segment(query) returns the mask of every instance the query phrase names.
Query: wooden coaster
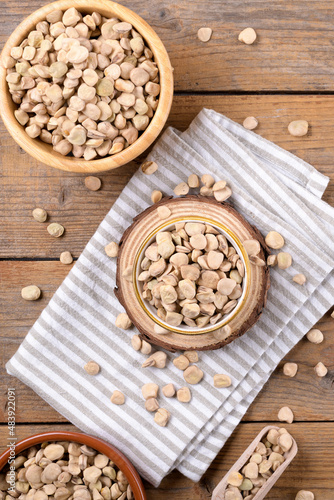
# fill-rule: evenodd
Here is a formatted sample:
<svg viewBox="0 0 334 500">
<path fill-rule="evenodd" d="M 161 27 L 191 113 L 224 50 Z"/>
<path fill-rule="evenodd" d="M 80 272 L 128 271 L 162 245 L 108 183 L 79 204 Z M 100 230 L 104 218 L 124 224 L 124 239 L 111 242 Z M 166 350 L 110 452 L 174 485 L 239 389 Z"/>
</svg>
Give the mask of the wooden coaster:
<svg viewBox="0 0 334 500">
<path fill-rule="evenodd" d="M 163 198 L 160 202 L 153 205 L 134 218 L 133 224 L 125 231 L 120 242 L 117 267 L 115 295 L 123 306 L 131 320 L 140 332 L 142 338 L 152 343 L 171 351 L 180 350 L 207 350 L 220 348 L 244 334 L 258 320 L 266 303 L 267 291 L 270 284 L 269 270 L 267 266 L 259 267 L 250 263 L 247 254 L 243 251 L 249 272 L 247 293 L 238 312 L 228 323 L 232 332 L 223 340 L 218 341 L 214 336 L 213 332 L 191 335 L 184 333 L 172 332 L 165 334 L 156 334 L 154 328 L 156 321 L 145 310 L 140 303 L 140 294 L 136 293 L 134 267 L 144 243 L 163 224 L 171 224 L 176 220 L 199 219 L 228 229 L 242 247 L 242 242 L 249 239 L 257 239 L 261 246 L 259 257 L 265 261 L 269 250 L 258 230 L 247 222 L 229 203 L 219 203 L 215 199 L 201 196 L 190 195 L 182 198 Z M 157 213 L 157 208 L 163 206 L 168 207 L 171 213 L 169 217 L 162 220 Z M 130 281 L 122 276 L 126 268 L 131 275 Z"/>
</svg>

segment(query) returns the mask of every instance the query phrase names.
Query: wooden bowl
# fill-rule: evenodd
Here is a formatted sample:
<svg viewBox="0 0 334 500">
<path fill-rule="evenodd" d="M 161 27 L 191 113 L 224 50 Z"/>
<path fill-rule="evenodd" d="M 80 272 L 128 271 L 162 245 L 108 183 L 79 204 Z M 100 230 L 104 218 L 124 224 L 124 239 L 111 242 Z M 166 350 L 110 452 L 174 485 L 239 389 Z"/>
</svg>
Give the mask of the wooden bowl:
<svg viewBox="0 0 334 500">
<path fill-rule="evenodd" d="M 224 500 L 224 495 L 226 490 L 228 477 L 232 471 L 240 471 L 254 452 L 256 447 L 266 433 L 267 433 L 272 429 L 278 430 L 280 428 L 276 426 L 267 426 L 260 431 L 260 432 L 223 478 L 216 487 L 212 495 L 211 500 Z M 289 451 L 284 453 L 285 460 L 276 470 L 272 475 L 254 496 L 252 500 L 263 500 L 285 470 L 289 465 L 298 452 L 297 444 L 292 435 L 293 445 Z"/>
<path fill-rule="evenodd" d="M 169 57 L 163 44 L 153 29 L 139 16 L 127 8 L 117 3 L 107 0 L 60 0 L 44 6 L 27 17 L 13 32 L 6 43 L 1 54 L 1 58 L 10 55 L 11 48 L 20 44 L 30 31 L 34 29 L 37 23 L 45 19 L 47 14 L 57 9 L 64 10 L 74 6 L 80 12 L 90 13 L 96 11 L 108 18 L 114 17 L 130 22 L 142 36 L 152 51 L 159 70 L 161 90 L 159 97 L 159 103 L 154 115 L 147 128 L 135 142 L 120 153 L 96 160 L 89 161 L 79 158 L 64 156 L 53 150 L 52 145 L 47 144 L 39 139 L 32 139 L 26 133 L 23 126 L 19 124 L 14 115 L 14 111 L 18 107 L 12 100 L 6 80 L 6 70 L 0 60 L 0 114 L 8 131 L 20 147 L 39 161 L 53 167 L 67 171 L 86 173 L 100 172 L 120 167 L 134 159 L 145 151 L 159 135 L 168 117 L 172 103 L 173 91 L 173 75 Z"/>
<path fill-rule="evenodd" d="M 166 198 L 147 209 L 136 217 L 133 223 L 125 232 L 121 240 L 117 263 L 116 284 L 115 294 L 132 321 L 139 331 L 143 339 L 171 351 L 180 350 L 208 350 L 220 348 L 244 334 L 259 319 L 266 302 L 267 291 L 270 283 L 269 270 L 267 266 L 259 267 L 251 264 L 242 242 L 248 239 L 257 239 L 261 246 L 260 257 L 266 261 L 268 249 L 260 233 L 253 227 L 228 203 L 220 203 L 211 198 L 200 196 L 191 195 L 180 198 Z M 217 324 L 203 329 L 191 329 L 170 326 L 163 322 L 144 305 L 137 282 L 138 266 L 143 250 L 147 244 L 158 231 L 174 223 L 188 220 L 194 220 L 213 225 L 229 236 L 229 240 L 235 246 L 245 265 L 247 276 L 243 295 L 234 311 Z M 163 205 L 167 206 L 171 211 L 171 215 L 163 221 L 157 216 L 157 208 Z M 232 331 L 226 334 L 223 339 L 219 340 L 215 337 L 215 331 L 228 324 Z M 132 281 L 128 281 L 122 275 L 126 268 L 132 268 Z M 170 331 L 164 335 L 156 332 L 157 325 Z"/>
<path fill-rule="evenodd" d="M 15 456 L 29 448 L 47 441 L 71 441 L 86 445 L 109 457 L 126 476 L 133 492 L 135 500 L 146 500 L 146 493 L 141 479 L 137 471 L 131 463 L 121 452 L 111 445 L 95 437 L 75 432 L 60 432 L 47 432 L 35 435 L 22 440 L 22 441 L 15 443 Z M 0 457 L 0 473 L 8 464 L 8 460 L 11 456 L 11 450 L 7 449 Z"/>
</svg>

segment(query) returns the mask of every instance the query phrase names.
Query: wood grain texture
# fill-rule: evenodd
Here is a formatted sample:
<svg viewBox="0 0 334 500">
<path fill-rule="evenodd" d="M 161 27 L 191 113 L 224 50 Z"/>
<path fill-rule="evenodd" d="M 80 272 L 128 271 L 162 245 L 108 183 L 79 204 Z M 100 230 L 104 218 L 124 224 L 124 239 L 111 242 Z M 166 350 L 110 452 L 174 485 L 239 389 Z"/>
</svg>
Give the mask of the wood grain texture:
<svg viewBox="0 0 334 500">
<path fill-rule="evenodd" d="M 177 2 L 170 0 L 162 0 L 157 3 L 138 0 L 121 0 L 121 4 L 133 10 L 147 21 L 157 33 L 165 45 L 174 68 L 175 88 L 179 91 L 256 91 L 260 90 L 307 91 L 332 91 L 334 87 L 333 71 L 334 65 L 332 54 L 333 40 L 329 20 L 333 7 L 333 1 L 315 0 L 282 0 L 278 2 L 274 0 L 197 0 Z M 0 41 L 2 45 L 18 24 L 28 15 L 48 2 L 44 0 L 2 0 L 2 22 L 0 26 Z M 250 47 L 238 41 L 238 34 L 247 26 L 253 27 L 258 35 L 257 41 Z M 197 29 L 204 26 L 212 27 L 213 31 L 212 39 L 207 43 L 200 42 L 197 37 Z"/>
<path fill-rule="evenodd" d="M 159 76 L 161 88 L 158 106 L 148 127 L 132 145 L 117 154 L 96 160 L 89 161 L 79 158 L 64 156 L 54 150 L 52 146 L 40 140 L 29 137 L 14 116 L 14 111 L 17 107 L 12 100 L 6 80 L 7 70 L 0 63 L 0 114 L 9 132 L 17 143 L 21 147 L 30 154 L 38 161 L 65 171 L 86 173 L 91 172 L 99 172 L 117 168 L 129 162 L 145 151 L 154 141 L 162 130 L 170 110 L 173 94 L 173 73 L 169 58 L 165 48 L 157 35 L 145 21 L 132 11 L 117 3 L 106 0 L 60 0 L 57 2 L 47 3 L 41 8 L 29 15 L 13 32 L 6 43 L 1 54 L 1 58 L 8 57 L 12 48 L 19 45 L 35 27 L 38 22 L 43 21 L 49 13 L 57 9 L 64 11 L 71 7 L 90 14 L 95 11 L 108 18 L 116 17 L 124 21 L 129 21 L 143 37 L 152 51 L 159 70 Z"/>
<path fill-rule="evenodd" d="M 16 351 L 24 337 L 67 274 L 70 266 L 65 266 L 57 262 L 0 262 L 0 274 L 2 278 L 2 288 L 0 297 L 1 311 L 0 334 L 0 421 L 4 421 L 5 399 L 6 387 L 14 385 L 17 392 L 18 410 L 17 421 L 21 423 L 28 422 L 65 422 L 64 418 L 22 383 L 5 373 L 5 364 Z M 286 356 L 263 389 L 244 417 L 244 421 L 276 421 L 278 410 L 283 406 L 288 405 L 293 409 L 296 421 L 334 420 L 334 322 L 329 313 L 318 324 L 325 337 L 323 344 L 315 345 L 304 339 Z M 42 290 L 42 298 L 34 302 L 23 301 L 20 296 L 21 287 L 28 284 L 37 284 Z M 286 361 L 299 363 L 298 375 L 294 379 L 283 376 L 282 367 Z M 318 379 L 312 368 L 321 360 L 329 369 L 328 376 Z M 132 337 L 132 331 L 128 330 L 127 334 Z"/>
<path fill-rule="evenodd" d="M 334 453 L 334 443 L 330 438 L 333 434 L 333 423 L 321 422 L 323 423 L 296 423 L 286 427 L 296 440 L 299 450 L 298 454 L 270 492 L 266 495 L 266 500 L 294 500 L 298 490 L 305 489 L 313 491 L 317 500 L 333 500 L 333 489 L 334 463 L 331 459 Z M 175 471 L 166 477 L 161 484 L 158 490 L 145 482 L 148 500 L 168 500 L 172 498 L 176 500 L 209 500 L 215 487 L 229 469 L 264 426 L 266 422 L 260 423 L 244 423 L 239 425 L 236 430 L 211 465 L 209 470 L 202 478 L 199 483 L 195 483 Z M 16 428 L 16 435 L 20 439 L 39 432 L 62 430 L 77 430 L 74 426 L 67 424 L 54 424 L 50 425 L 39 424 L 35 425 L 21 425 Z M 7 427 L 3 425 L 0 428 L 0 453 L 5 450 L 5 443 L 8 435 Z"/>
<path fill-rule="evenodd" d="M 65 173 L 40 164 L 17 146 L 1 124 L 0 129 L 2 174 L 0 181 L 2 192 L 0 200 L 0 215 L 2 223 L 2 235 L 0 243 L 0 258 L 14 257 L 19 258 L 58 258 L 63 249 L 70 250 L 77 258 L 99 224 L 121 191 L 138 167 L 142 158 L 114 171 L 101 174 L 102 189 L 96 192 L 88 191 L 84 185 L 84 175 Z M 259 125 L 256 132 L 315 166 L 318 170 L 334 179 L 333 162 L 334 149 L 333 116 L 334 96 L 308 96 L 189 96 L 175 97 L 169 124 L 181 130 L 185 129 L 200 110 L 205 106 L 216 110 L 241 123 L 246 116 L 254 115 L 259 119 Z M 46 223 L 40 224 L 32 219 L 31 212 L 36 206 L 42 206 L 50 213 L 50 222 L 61 222 L 66 228 L 64 236 L 58 239 L 50 237 L 46 230 Z M 300 138 L 292 137 L 287 130 L 288 123 L 295 118 L 304 118 L 310 122 L 310 130 L 307 136 Z M 323 199 L 334 206 L 334 183 L 330 182 Z"/>
</svg>

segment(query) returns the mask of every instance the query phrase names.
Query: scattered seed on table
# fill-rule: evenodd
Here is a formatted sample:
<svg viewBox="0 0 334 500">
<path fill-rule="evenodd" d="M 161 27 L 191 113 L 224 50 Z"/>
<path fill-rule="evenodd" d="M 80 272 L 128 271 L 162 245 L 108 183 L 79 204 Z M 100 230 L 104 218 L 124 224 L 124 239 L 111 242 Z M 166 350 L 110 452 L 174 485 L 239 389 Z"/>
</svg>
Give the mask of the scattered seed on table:
<svg viewBox="0 0 334 500">
<path fill-rule="evenodd" d="M 104 249 L 107 256 L 111 257 L 112 258 L 117 257 L 119 249 L 119 245 L 115 242 L 110 242 L 110 243 L 106 245 Z"/>
<path fill-rule="evenodd" d="M 321 362 L 320 362 L 314 367 L 315 373 L 318 375 L 316 376 L 323 377 L 327 375 L 328 370 L 325 365 Z"/>
<path fill-rule="evenodd" d="M 90 190 L 95 191 L 99 190 L 101 187 L 101 181 L 98 177 L 92 176 L 87 176 L 84 181 L 85 183 L 86 188 Z"/>
<path fill-rule="evenodd" d="M 174 397 L 175 393 L 176 393 L 174 385 L 171 383 L 169 383 L 162 388 L 162 392 L 165 397 L 169 398 Z"/>
<path fill-rule="evenodd" d="M 292 264 L 292 258 L 290 254 L 286 252 L 279 252 L 277 256 L 277 263 L 279 268 L 281 269 L 285 269 L 289 268 Z"/>
<path fill-rule="evenodd" d="M 313 492 L 305 490 L 299 490 L 296 495 L 295 500 L 314 500 L 315 497 L 314 496 Z"/>
<path fill-rule="evenodd" d="M 265 243 L 266 241 L 267 246 L 273 249 L 280 249 L 284 246 L 285 242 L 283 237 L 282 235 L 275 231 L 270 231 L 265 238 Z"/>
<path fill-rule="evenodd" d="M 187 383 L 194 385 L 199 383 L 202 379 L 204 375 L 203 371 L 199 369 L 196 365 L 191 365 L 183 372 L 184 378 Z"/>
<path fill-rule="evenodd" d="M 308 126 L 309 128 L 308 122 L 305 120 L 296 120 L 291 122 L 288 126 L 288 130 L 289 132 L 292 136 L 301 137 L 306 135 L 308 131 Z"/>
<path fill-rule="evenodd" d="M 68 265 L 72 263 L 73 262 L 73 258 L 70 252 L 69 251 L 65 251 L 60 254 L 60 262 L 63 264 Z"/>
<path fill-rule="evenodd" d="M 246 117 L 243 122 L 243 127 L 246 129 L 250 130 L 254 130 L 258 125 L 258 121 L 255 117 L 251 116 L 250 117 Z"/>
<path fill-rule="evenodd" d="M 293 422 L 294 418 L 294 416 L 292 410 L 288 407 L 283 407 L 279 410 L 278 415 L 278 417 L 279 421 L 283 421 L 291 424 Z"/>
<path fill-rule="evenodd" d="M 324 339 L 324 336 L 322 332 L 318 329 L 314 328 L 315 329 L 311 329 L 306 335 L 307 338 L 311 343 L 318 344 L 322 343 Z"/>
<path fill-rule="evenodd" d="M 182 196 L 188 194 L 189 190 L 189 187 L 187 183 L 183 182 L 179 183 L 174 189 L 174 193 L 178 196 Z"/>
<path fill-rule="evenodd" d="M 47 213 L 45 209 L 39 208 L 35 208 L 32 213 L 34 219 L 39 222 L 45 222 L 47 218 Z"/>
<path fill-rule="evenodd" d="M 203 27 L 199 29 L 197 33 L 198 39 L 202 42 L 208 42 L 210 39 L 212 35 L 212 29 L 207 27 Z"/>
<path fill-rule="evenodd" d="M 147 175 L 151 175 L 152 174 L 158 170 L 158 164 L 152 161 L 146 161 L 142 163 L 141 168 L 142 172 Z"/>
<path fill-rule="evenodd" d="M 152 350 L 152 346 L 147 341 L 143 340 L 142 341 L 142 345 L 140 350 L 142 354 L 148 355 L 150 354 Z"/>
<path fill-rule="evenodd" d="M 126 330 L 130 328 L 132 325 L 132 323 L 127 313 L 121 313 L 117 316 L 115 324 L 118 328 Z"/>
<path fill-rule="evenodd" d="M 115 390 L 110 398 L 112 403 L 116 405 L 123 405 L 125 402 L 125 397 L 123 393 L 121 391 Z"/>
<path fill-rule="evenodd" d="M 85 371 L 90 375 L 97 375 L 100 371 L 100 367 L 97 363 L 93 361 L 89 361 L 84 367 Z"/>
<path fill-rule="evenodd" d="M 215 388 L 226 388 L 231 386 L 232 382 L 231 383 L 231 379 L 228 375 L 224 374 L 215 374 L 213 378 Z"/>
<path fill-rule="evenodd" d="M 304 274 L 300 273 L 298 274 L 297 274 L 293 277 L 293 281 L 300 285 L 304 285 L 306 282 L 306 278 Z"/>
<path fill-rule="evenodd" d="M 21 295 L 23 299 L 29 301 L 33 301 L 39 299 L 39 298 L 41 294 L 41 290 L 35 285 L 31 285 L 24 287 L 21 291 Z"/>
<path fill-rule="evenodd" d="M 186 351 L 183 353 L 185 357 L 186 356 L 191 363 L 198 362 L 199 359 L 197 351 Z"/>
<path fill-rule="evenodd" d="M 63 235 L 64 231 L 65 230 L 63 226 L 58 223 L 52 223 L 48 225 L 47 230 L 50 235 L 54 237 L 59 237 Z"/>
<path fill-rule="evenodd" d="M 154 412 L 158 410 L 159 408 L 159 404 L 157 400 L 158 399 L 152 398 L 148 398 L 145 402 L 145 409 L 150 412 Z"/>
<path fill-rule="evenodd" d="M 190 402 L 192 395 L 191 397 L 191 392 L 189 388 L 187 387 L 183 387 L 179 389 L 176 394 L 177 394 L 177 400 L 183 403 L 187 403 Z"/>
<path fill-rule="evenodd" d="M 188 184 L 190 188 L 198 188 L 200 185 L 199 177 L 195 174 L 191 174 L 188 178 Z"/>
<path fill-rule="evenodd" d="M 162 197 L 162 195 L 161 191 L 157 190 L 154 190 L 151 194 L 151 199 L 153 203 L 157 203 L 157 202 L 161 201 Z"/>
<path fill-rule="evenodd" d="M 161 408 L 155 413 L 154 420 L 159 426 L 165 427 L 167 424 L 170 418 L 170 412 L 167 410 L 163 408 Z"/>
<path fill-rule="evenodd" d="M 293 377 L 297 374 L 298 369 L 298 365 L 295 363 L 285 363 L 283 366 L 283 371 L 284 375 L 285 375 L 292 378 Z"/>
<path fill-rule="evenodd" d="M 277 256 L 276 254 L 272 254 L 267 257 L 267 265 L 269 266 L 273 266 L 277 265 Z"/>
<path fill-rule="evenodd" d="M 159 387 L 157 384 L 153 383 L 147 383 L 142 386 L 142 394 L 145 400 L 149 399 L 150 398 L 157 398 L 159 389 Z"/>
<path fill-rule="evenodd" d="M 255 41 L 257 37 L 257 35 L 254 29 L 249 27 L 248 27 L 241 32 L 238 37 L 238 40 L 248 45 L 253 44 Z"/>
<path fill-rule="evenodd" d="M 201 178 L 201 183 L 202 181 L 203 185 L 209 188 L 210 188 L 214 185 L 215 181 L 212 175 L 208 174 L 204 174 Z"/>
</svg>

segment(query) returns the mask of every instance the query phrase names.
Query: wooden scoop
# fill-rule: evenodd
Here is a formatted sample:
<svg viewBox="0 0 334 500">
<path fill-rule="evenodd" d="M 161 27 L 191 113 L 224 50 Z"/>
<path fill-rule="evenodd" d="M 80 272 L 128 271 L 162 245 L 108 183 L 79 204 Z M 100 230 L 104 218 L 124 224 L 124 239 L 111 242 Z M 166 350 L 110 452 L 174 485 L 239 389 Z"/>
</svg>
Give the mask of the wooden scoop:
<svg viewBox="0 0 334 500">
<path fill-rule="evenodd" d="M 266 434 L 272 429 L 280 430 L 278 426 L 268 426 L 263 429 L 260 432 L 253 441 L 235 463 L 232 467 L 218 484 L 213 492 L 211 499 L 214 500 L 224 500 L 224 497 L 227 485 L 227 480 L 231 471 L 240 471 L 244 466 L 254 452 L 256 447 L 263 437 Z M 298 449 L 296 441 L 293 438 L 293 444 L 290 450 L 284 454 L 285 460 L 276 470 L 272 475 L 255 495 L 253 500 L 260 500 L 264 499 L 266 495 L 286 469 L 297 453 Z"/>
</svg>

